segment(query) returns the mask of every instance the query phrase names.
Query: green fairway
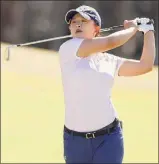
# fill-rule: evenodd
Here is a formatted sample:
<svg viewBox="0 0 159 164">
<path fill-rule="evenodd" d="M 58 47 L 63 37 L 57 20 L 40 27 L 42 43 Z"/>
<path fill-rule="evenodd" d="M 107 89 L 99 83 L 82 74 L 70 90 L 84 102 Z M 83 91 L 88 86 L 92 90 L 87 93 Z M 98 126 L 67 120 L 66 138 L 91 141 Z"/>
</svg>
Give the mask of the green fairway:
<svg viewBox="0 0 159 164">
<path fill-rule="evenodd" d="M 64 110 L 64 103 L 61 78 L 58 56 L 56 52 L 47 50 L 30 48 L 16 48 L 11 51 L 11 60 L 7 62 L 4 59 L 4 51 L 6 47 L 6 44 L 1 44 L 1 120 L 1 162 L 30 163 L 49 163 L 64 162 L 63 157 L 63 140 Z M 112 99 L 120 118 L 124 123 L 125 150 L 124 163 L 157 163 L 158 161 L 158 80 L 158 68 L 154 68 L 152 72 L 141 76 L 125 78 L 123 77 L 117 77 L 113 88 Z"/>
</svg>

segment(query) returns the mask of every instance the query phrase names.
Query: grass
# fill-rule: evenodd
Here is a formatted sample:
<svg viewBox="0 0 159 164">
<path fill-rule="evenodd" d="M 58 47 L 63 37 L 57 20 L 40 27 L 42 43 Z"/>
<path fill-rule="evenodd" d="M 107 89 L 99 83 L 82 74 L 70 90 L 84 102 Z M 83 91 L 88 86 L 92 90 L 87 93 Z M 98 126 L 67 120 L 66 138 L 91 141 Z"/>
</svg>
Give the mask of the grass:
<svg viewBox="0 0 159 164">
<path fill-rule="evenodd" d="M 30 48 L 29 47 L 12 49 L 11 60 L 8 62 L 4 61 L 4 51 L 7 45 L 2 43 L 1 44 L 1 114 L 1 162 L 30 163 L 49 163 L 64 162 L 63 157 L 63 146 L 62 133 L 64 121 L 64 105 L 62 87 L 61 77 L 58 59 L 56 52 L 47 50 Z M 141 76 L 128 78 L 121 77 L 117 77 L 115 83 L 112 94 L 112 98 L 120 118 L 123 120 L 124 124 L 125 152 L 124 163 L 158 163 L 158 83 L 157 78 L 158 68 L 154 68 L 152 72 Z"/>
</svg>

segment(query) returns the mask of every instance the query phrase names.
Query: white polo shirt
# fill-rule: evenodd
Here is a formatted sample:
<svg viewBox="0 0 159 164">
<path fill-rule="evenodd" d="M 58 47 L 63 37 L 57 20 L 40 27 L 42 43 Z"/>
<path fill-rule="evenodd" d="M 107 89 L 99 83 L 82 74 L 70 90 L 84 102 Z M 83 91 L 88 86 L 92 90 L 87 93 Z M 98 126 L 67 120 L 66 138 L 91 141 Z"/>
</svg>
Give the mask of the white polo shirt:
<svg viewBox="0 0 159 164">
<path fill-rule="evenodd" d="M 114 78 L 118 73 L 119 68 L 123 62 L 125 58 L 118 57 L 111 54 L 105 53 L 101 53 L 93 54 L 90 56 L 85 58 L 81 58 L 77 56 L 77 52 L 80 45 L 84 39 L 78 38 L 74 38 L 67 41 L 61 45 L 59 51 L 60 59 L 60 63 L 62 78 L 65 106 L 65 126 L 72 130 L 83 132 L 85 132 L 97 130 L 109 124 L 113 121 L 115 117 L 118 117 L 116 112 L 113 106 L 111 98 L 111 90 L 114 82 Z"/>
</svg>

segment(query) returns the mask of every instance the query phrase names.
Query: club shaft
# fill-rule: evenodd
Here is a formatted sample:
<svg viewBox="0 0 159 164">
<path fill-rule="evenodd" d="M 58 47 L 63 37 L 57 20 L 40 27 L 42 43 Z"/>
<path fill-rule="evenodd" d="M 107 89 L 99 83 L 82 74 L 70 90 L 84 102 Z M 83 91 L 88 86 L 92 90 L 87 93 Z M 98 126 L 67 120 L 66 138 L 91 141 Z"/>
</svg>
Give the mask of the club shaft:
<svg viewBox="0 0 159 164">
<path fill-rule="evenodd" d="M 113 26 L 108 28 L 104 28 L 100 30 L 100 32 L 104 32 L 109 31 L 120 28 L 123 28 L 125 26 L 123 25 L 119 25 L 117 26 Z"/>
<path fill-rule="evenodd" d="M 28 45 L 33 45 L 33 44 L 43 43 L 43 42 L 48 42 L 48 41 L 59 40 L 60 39 L 68 38 L 71 37 L 71 35 L 61 36 L 59 37 L 50 38 L 50 39 L 44 39 L 45 40 L 33 41 L 33 42 L 24 43 L 24 44 L 17 44 L 17 45 L 15 45 L 16 46 L 19 47 L 19 46 L 28 46 Z M 14 46 L 14 45 L 13 46 Z"/>
<path fill-rule="evenodd" d="M 40 43 L 47 42 L 55 40 L 63 39 L 73 37 L 71 35 L 67 35 L 65 36 L 56 37 L 48 39 L 47 39 L 36 41 L 26 43 L 14 45 L 9 46 L 11 47 L 18 47 L 31 45 Z M 119 25 L 117 26 L 113 26 L 109 28 L 104 28 L 100 30 L 100 32 L 104 32 L 113 30 L 119 28 L 123 27 L 123 25 Z"/>
</svg>

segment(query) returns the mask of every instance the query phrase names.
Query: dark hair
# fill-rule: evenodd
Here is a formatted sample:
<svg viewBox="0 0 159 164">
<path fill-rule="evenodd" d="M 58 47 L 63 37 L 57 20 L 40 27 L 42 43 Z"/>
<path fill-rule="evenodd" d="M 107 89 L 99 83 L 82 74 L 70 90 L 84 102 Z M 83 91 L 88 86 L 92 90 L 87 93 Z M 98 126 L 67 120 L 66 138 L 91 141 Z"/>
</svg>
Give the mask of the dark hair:
<svg viewBox="0 0 159 164">
<path fill-rule="evenodd" d="M 101 33 L 99 32 L 94 36 L 96 37 L 100 37 L 101 35 Z"/>
</svg>

